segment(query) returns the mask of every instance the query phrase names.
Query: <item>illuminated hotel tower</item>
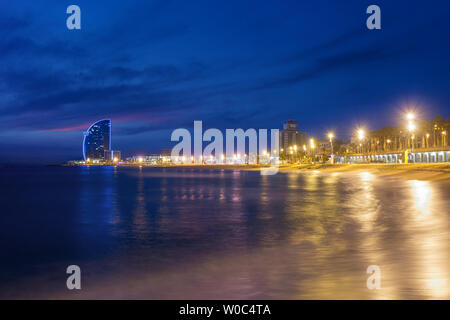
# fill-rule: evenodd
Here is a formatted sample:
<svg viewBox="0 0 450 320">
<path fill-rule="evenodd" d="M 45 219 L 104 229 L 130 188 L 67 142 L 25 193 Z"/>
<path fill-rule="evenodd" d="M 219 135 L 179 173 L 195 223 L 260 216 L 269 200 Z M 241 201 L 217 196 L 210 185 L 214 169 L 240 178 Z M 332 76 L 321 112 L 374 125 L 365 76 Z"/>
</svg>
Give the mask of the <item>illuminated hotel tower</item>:
<svg viewBox="0 0 450 320">
<path fill-rule="evenodd" d="M 88 130 L 84 134 L 83 148 L 83 152 L 84 160 L 91 159 L 104 159 L 105 155 L 105 151 L 110 150 L 111 146 L 111 120 L 105 119 L 96 122 L 90 126 Z"/>
</svg>

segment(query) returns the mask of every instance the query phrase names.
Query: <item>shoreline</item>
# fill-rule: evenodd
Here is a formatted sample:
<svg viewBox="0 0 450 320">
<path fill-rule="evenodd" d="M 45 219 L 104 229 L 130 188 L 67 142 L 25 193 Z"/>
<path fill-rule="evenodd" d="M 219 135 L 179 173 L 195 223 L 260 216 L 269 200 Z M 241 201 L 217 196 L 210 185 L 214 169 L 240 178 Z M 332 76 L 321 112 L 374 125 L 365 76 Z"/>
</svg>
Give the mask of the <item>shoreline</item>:
<svg viewBox="0 0 450 320">
<path fill-rule="evenodd" d="M 450 181 L 450 163 L 411 164 L 384 164 L 375 163 L 371 164 L 303 164 L 279 165 L 279 172 L 283 173 L 292 172 L 313 172 L 336 173 L 350 173 L 367 172 L 383 176 L 387 176 L 411 180 L 444 181 Z M 125 165 L 123 164 L 118 167 L 167 168 L 174 168 L 212 170 L 233 170 L 254 171 L 270 167 L 258 165 L 193 165 L 195 164 L 181 165 Z M 87 165 L 90 166 L 99 166 L 97 165 Z"/>
</svg>

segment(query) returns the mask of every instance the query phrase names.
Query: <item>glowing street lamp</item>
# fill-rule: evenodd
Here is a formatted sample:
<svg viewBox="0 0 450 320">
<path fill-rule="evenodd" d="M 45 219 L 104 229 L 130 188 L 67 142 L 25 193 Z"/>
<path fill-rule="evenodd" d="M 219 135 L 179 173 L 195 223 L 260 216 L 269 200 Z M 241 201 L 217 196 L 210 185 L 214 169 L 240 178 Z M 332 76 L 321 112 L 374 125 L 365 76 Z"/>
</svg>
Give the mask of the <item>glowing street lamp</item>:
<svg viewBox="0 0 450 320">
<path fill-rule="evenodd" d="M 310 147 L 313 151 L 315 147 L 314 139 L 312 137 L 310 140 Z"/>
<path fill-rule="evenodd" d="M 310 146 L 310 151 L 311 149 L 310 154 L 312 155 L 314 154 L 315 144 L 314 140 L 312 137 L 309 142 Z M 313 161 L 316 159 L 312 160 Z"/>
<path fill-rule="evenodd" d="M 446 135 L 446 131 L 443 131 L 441 132 L 442 136 L 442 146 L 445 146 L 446 142 L 445 144 Z"/>
<path fill-rule="evenodd" d="M 334 135 L 331 131 L 330 133 L 329 131 L 328 136 L 330 142 L 331 148 L 331 154 L 333 154 L 333 143 L 332 141 L 334 137 Z"/>
<path fill-rule="evenodd" d="M 139 157 L 138 160 L 139 163 L 142 163 L 143 162 L 143 158 L 141 157 Z"/>
<path fill-rule="evenodd" d="M 414 143 L 413 139 L 414 135 L 414 131 L 416 128 L 415 124 L 413 122 L 415 115 L 412 113 L 408 113 L 407 115 L 408 123 L 407 127 L 408 131 L 412 134 L 411 139 L 411 151 L 413 151 L 414 147 Z"/>
<path fill-rule="evenodd" d="M 364 140 L 365 136 L 365 131 L 363 129 L 359 129 L 357 130 L 357 134 L 358 140 L 361 142 L 359 143 L 360 149 L 360 153 L 362 153 L 362 140 Z"/>
<path fill-rule="evenodd" d="M 365 133 L 363 129 L 359 129 L 357 132 L 358 138 L 361 142 L 364 138 L 365 136 Z"/>
</svg>

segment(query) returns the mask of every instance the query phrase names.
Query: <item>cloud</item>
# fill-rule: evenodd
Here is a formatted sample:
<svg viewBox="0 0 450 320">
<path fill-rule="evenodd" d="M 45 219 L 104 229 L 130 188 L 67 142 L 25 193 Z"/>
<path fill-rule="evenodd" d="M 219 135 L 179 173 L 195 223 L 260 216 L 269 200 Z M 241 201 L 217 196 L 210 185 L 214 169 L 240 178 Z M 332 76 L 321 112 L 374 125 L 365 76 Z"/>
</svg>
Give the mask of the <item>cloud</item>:
<svg viewBox="0 0 450 320">
<path fill-rule="evenodd" d="M 248 90 L 259 90 L 284 87 L 300 83 L 309 80 L 314 79 L 327 74 L 335 70 L 347 68 L 349 72 L 354 70 L 355 67 L 361 67 L 362 65 L 380 62 L 386 62 L 392 58 L 413 52 L 418 48 L 415 46 L 409 46 L 401 48 L 392 49 L 388 46 L 378 46 L 361 49 L 347 51 L 324 57 L 316 58 L 311 67 L 306 67 L 300 68 L 296 71 L 291 73 L 262 83 L 253 87 L 248 88 Z"/>
<path fill-rule="evenodd" d="M 362 28 L 358 28 L 351 31 L 342 34 L 328 41 L 325 41 L 317 45 L 306 48 L 299 51 L 293 54 L 283 57 L 275 62 L 276 65 L 297 62 L 304 62 L 304 59 L 316 56 L 347 43 L 351 40 L 355 40 L 359 38 L 365 34 L 367 34 L 367 30 Z"/>
</svg>

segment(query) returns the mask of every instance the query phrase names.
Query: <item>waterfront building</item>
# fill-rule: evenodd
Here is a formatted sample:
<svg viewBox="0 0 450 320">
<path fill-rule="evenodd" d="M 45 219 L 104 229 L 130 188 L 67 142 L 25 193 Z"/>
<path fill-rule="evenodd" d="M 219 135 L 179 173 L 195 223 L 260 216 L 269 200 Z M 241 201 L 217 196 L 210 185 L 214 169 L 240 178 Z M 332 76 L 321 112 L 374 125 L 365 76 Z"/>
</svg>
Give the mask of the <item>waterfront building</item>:
<svg viewBox="0 0 450 320">
<path fill-rule="evenodd" d="M 305 132 L 298 130 L 298 122 L 291 120 L 289 120 L 283 124 L 283 130 L 280 131 L 280 154 L 284 154 L 284 155 L 288 154 L 289 147 L 297 146 L 296 149 L 300 150 L 301 146 L 307 144 L 307 137 Z"/>
<path fill-rule="evenodd" d="M 105 156 L 105 151 L 110 150 L 111 146 L 111 120 L 105 119 L 96 122 L 90 126 L 88 130 L 84 133 L 83 148 L 83 154 L 84 160 L 91 159 L 99 159 L 104 160 Z"/>
</svg>

